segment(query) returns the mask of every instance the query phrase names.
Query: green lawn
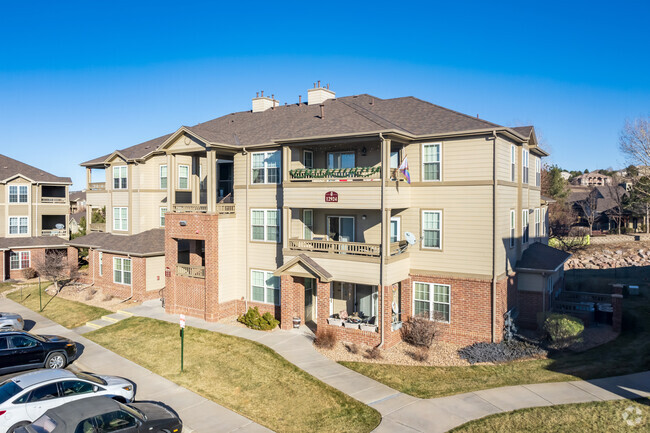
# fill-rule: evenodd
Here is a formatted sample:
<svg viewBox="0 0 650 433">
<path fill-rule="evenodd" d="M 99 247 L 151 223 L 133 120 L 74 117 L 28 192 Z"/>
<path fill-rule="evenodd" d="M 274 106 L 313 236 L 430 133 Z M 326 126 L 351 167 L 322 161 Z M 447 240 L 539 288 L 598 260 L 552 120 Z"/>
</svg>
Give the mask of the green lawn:
<svg viewBox="0 0 650 433">
<path fill-rule="evenodd" d="M 185 338 L 185 371 L 180 374 L 180 342 L 178 325 L 147 318 L 133 317 L 84 335 L 99 344 L 174 382 L 278 432 L 371 432 L 379 423 L 381 418 L 378 412 L 314 378 L 298 368 L 265 346 L 243 339 L 195 328 L 187 328 Z"/>
<path fill-rule="evenodd" d="M 650 370 L 650 303 L 646 286 L 643 296 L 625 298 L 624 303 L 624 329 L 620 336 L 614 341 L 581 353 L 559 354 L 549 359 L 506 363 L 497 365 L 468 366 L 464 367 L 426 367 L 344 362 L 340 363 L 345 366 L 402 392 L 421 398 L 431 398 L 503 386 L 598 378 Z"/>
<path fill-rule="evenodd" d="M 102 308 L 91 306 L 78 302 L 64 299 L 57 296 L 52 297 L 45 292 L 45 289 L 50 283 L 42 284 L 42 299 L 43 311 L 39 313 L 40 305 L 38 284 L 24 287 L 22 291 L 22 299 L 20 290 L 10 293 L 7 297 L 12 300 L 19 303 L 36 312 L 68 328 L 74 328 L 83 325 L 88 321 L 97 319 L 104 315 L 111 314 L 112 312 Z"/>
<path fill-rule="evenodd" d="M 638 400 L 623 400 L 532 408 L 494 415 L 470 422 L 450 431 L 457 433 L 507 432 L 512 433 L 595 432 L 621 433 L 650 431 L 650 400 L 646 399 Z M 627 417 L 634 425 L 628 425 L 623 415 L 628 408 L 632 408 Z M 641 410 L 641 416 L 637 414 L 636 409 Z M 640 422 L 635 423 L 640 416 Z"/>
</svg>

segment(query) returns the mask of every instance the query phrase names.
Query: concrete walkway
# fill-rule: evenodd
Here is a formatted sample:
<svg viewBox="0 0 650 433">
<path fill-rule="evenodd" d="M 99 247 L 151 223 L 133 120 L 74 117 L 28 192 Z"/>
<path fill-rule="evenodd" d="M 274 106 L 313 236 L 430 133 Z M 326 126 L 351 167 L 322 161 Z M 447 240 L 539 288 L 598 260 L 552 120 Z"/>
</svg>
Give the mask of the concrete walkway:
<svg viewBox="0 0 650 433">
<path fill-rule="evenodd" d="M 57 335 L 69 338 L 83 346 L 81 354 L 73 364 L 77 368 L 85 371 L 126 377 L 137 384 L 136 400 L 150 400 L 161 401 L 175 410 L 184 422 L 183 433 L 225 433 L 229 432 L 246 433 L 271 432 L 272 431 L 234 412 L 200 396 L 136 364 L 85 338 L 74 331 L 66 328 L 6 298 L 0 298 L 0 311 L 10 311 L 20 314 L 31 327 L 29 331 L 36 334 L 49 335 Z"/>
<path fill-rule="evenodd" d="M 419 399 L 399 392 L 389 387 L 344 367 L 317 352 L 312 345 L 313 335 L 306 329 L 288 331 L 278 330 L 271 332 L 258 331 L 219 323 L 212 323 L 188 317 L 186 325 L 249 339 L 268 346 L 290 362 L 329 385 L 378 410 L 382 416 L 382 422 L 374 433 L 403 432 L 443 432 L 472 420 L 493 414 L 531 407 L 631 398 L 650 397 L 650 371 L 623 376 L 595 380 L 512 386 L 473 392 L 435 399 Z M 126 310 L 136 315 L 178 323 L 178 316 L 165 313 L 157 299 Z"/>
</svg>

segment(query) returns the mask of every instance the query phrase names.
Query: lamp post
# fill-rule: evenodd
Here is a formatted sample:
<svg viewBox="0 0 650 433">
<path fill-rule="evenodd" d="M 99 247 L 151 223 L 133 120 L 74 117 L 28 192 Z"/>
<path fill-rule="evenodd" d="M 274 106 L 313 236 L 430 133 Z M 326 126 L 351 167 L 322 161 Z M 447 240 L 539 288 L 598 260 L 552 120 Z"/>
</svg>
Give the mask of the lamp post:
<svg viewBox="0 0 650 433">
<path fill-rule="evenodd" d="M 38 278 L 39 280 L 39 312 L 42 312 L 43 309 L 42 304 L 42 296 L 41 281 L 40 274 Z"/>
</svg>

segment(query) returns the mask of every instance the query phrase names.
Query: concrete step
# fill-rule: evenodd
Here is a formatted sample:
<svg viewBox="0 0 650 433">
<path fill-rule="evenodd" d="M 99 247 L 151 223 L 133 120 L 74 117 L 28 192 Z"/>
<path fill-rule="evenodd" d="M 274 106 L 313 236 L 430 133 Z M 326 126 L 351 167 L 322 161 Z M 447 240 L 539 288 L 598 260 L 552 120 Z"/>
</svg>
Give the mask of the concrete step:
<svg viewBox="0 0 650 433">
<path fill-rule="evenodd" d="M 115 322 L 108 320 L 101 319 L 97 319 L 89 322 L 87 322 L 85 326 L 88 326 L 97 329 L 114 324 Z"/>
<path fill-rule="evenodd" d="M 95 330 L 99 328 L 97 328 L 85 325 L 83 325 L 76 328 L 71 329 L 78 334 L 83 334 L 94 331 Z"/>
<path fill-rule="evenodd" d="M 134 316 L 134 314 L 130 312 L 123 310 L 117 310 L 116 314 L 119 314 L 125 316 L 130 317 Z"/>
</svg>

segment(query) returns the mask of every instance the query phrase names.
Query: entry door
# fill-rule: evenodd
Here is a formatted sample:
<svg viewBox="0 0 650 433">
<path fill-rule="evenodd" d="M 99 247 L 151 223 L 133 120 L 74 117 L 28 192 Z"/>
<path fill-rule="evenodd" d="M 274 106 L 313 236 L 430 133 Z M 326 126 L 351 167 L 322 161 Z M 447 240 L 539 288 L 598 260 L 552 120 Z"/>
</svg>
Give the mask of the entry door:
<svg viewBox="0 0 650 433">
<path fill-rule="evenodd" d="M 376 294 L 377 290 L 375 286 L 365 285 L 356 285 L 356 296 L 358 311 L 366 317 L 371 317 L 376 316 L 377 312 L 377 303 L 376 305 L 377 298 Z"/>
<path fill-rule="evenodd" d="M 354 217 L 344 217 L 332 216 L 327 218 L 328 220 L 328 236 L 330 240 L 342 242 L 354 242 Z"/>
<path fill-rule="evenodd" d="M 311 321 L 315 320 L 314 308 L 315 288 L 315 280 L 310 278 L 304 278 L 305 296 L 305 310 L 304 312 L 305 322 Z"/>
</svg>

